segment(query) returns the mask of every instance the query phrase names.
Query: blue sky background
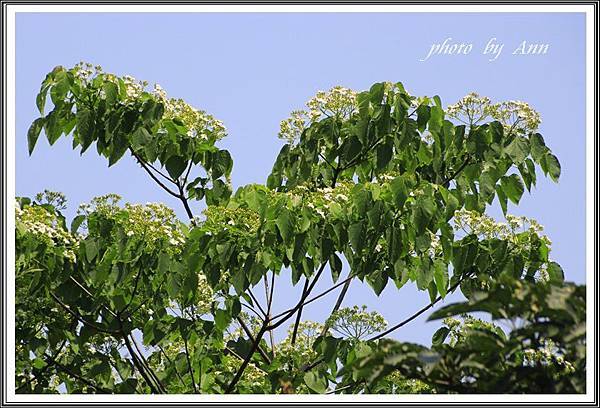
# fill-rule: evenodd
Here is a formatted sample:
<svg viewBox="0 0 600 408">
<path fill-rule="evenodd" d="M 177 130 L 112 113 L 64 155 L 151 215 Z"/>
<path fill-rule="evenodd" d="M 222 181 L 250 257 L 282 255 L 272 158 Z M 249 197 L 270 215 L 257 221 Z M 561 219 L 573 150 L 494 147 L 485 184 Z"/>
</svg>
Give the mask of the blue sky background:
<svg viewBox="0 0 600 408">
<path fill-rule="evenodd" d="M 230 134 L 221 145 L 232 153 L 234 164 L 232 179 L 235 187 L 250 183 L 264 183 L 283 141 L 277 138 L 279 123 L 291 110 L 301 108 L 316 91 L 339 85 L 361 90 L 380 80 L 401 81 L 413 95 L 439 95 L 446 106 L 473 90 L 494 100 L 524 100 L 542 114 L 541 133 L 562 164 L 563 174 L 558 185 L 538 175 L 538 184 L 531 195 L 525 194 L 518 208 L 509 204 L 509 212 L 539 219 L 553 243 L 551 256 L 563 266 L 568 280 L 585 283 L 585 16 L 581 13 L 288 13 L 190 13 L 186 14 L 124 13 L 17 13 L 16 37 L 16 193 L 29 196 L 45 189 L 65 192 L 70 202 L 68 216 L 74 215 L 78 205 L 98 195 L 114 192 L 131 202 L 165 201 L 185 220 L 185 214 L 179 203 L 158 188 L 132 160 L 126 157 L 112 168 L 90 148 L 82 157 L 71 149 L 71 138 L 60 139 L 52 148 L 42 137 L 31 158 L 27 153 L 26 131 L 38 114 L 34 100 L 44 76 L 56 65 L 71 66 L 82 60 L 101 65 L 107 71 L 160 83 L 170 96 L 179 97 L 224 121 Z M 379 298 L 366 286 L 357 281 L 352 284 L 344 305 L 365 304 L 381 312 L 392 325 L 430 301 L 410 283 L 398 291 L 391 282 Z M 427 314 L 395 333 L 396 338 L 428 344 L 439 323 L 424 323 Z M 422 63 L 432 44 L 450 37 L 455 41 L 474 44 L 470 55 L 434 56 Z M 297 301 L 299 288 L 292 288 L 286 273 L 277 281 L 278 295 L 273 304 L 276 312 L 287 308 Z M 304 317 L 321 321 L 335 302 L 336 293 L 306 307 Z M 510 55 L 522 41 L 550 44 L 547 55 Z M 501 56 L 491 63 L 482 50 L 492 36 L 505 45 Z M 315 288 L 316 293 L 332 284 L 325 279 Z M 496 217 L 501 213 L 495 205 L 489 212 Z M 459 297 L 451 296 L 445 304 Z"/>
</svg>

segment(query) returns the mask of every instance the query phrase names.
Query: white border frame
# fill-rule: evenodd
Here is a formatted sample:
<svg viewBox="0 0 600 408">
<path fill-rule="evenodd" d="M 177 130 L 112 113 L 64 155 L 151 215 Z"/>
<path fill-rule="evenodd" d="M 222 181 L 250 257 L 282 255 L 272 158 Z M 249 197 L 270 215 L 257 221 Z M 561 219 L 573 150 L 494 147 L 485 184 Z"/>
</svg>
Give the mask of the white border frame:
<svg viewBox="0 0 600 408">
<path fill-rule="evenodd" d="M 171 13 L 194 12 L 208 13 L 215 12 L 249 13 L 254 12 L 278 12 L 283 13 L 300 12 L 323 13 L 334 12 L 357 13 L 382 13 L 433 12 L 438 13 L 493 12 L 528 12 L 586 13 L 586 273 L 587 295 L 587 373 L 586 394 L 534 395 L 493 394 L 463 395 L 226 395 L 109 395 L 33 395 L 15 394 L 15 382 L 8 379 L 7 403 L 25 403 L 29 402 L 66 404 L 75 403 L 181 403 L 290 403 L 297 402 L 366 403 L 420 403 L 467 404 L 485 401 L 492 403 L 590 403 L 594 401 L 594 374 L 593 369 L 595 360 L 594 345 L 596 340 L 593 326 L 596 316 L 593 299 L 596 280 L 594 273 L 594 74 L 594 6 L 571 5 L 404 5 L 184 5 L 6 5 L 6 25 L 7 88 L 5 109 L 7 124 L 7 221 L 7 311 L 7 344 L 15 344 L 14 319 L 15 273 L 14 234 L 8 232 L 14 231 L 15 165 L 16 118 L 15 67 L 15 45 L 16 13 L 35 12 L 118 12 Z M 7 347 L 6 378 L 14 378 L 15 368 L 15 348 Z"/>
</svg>

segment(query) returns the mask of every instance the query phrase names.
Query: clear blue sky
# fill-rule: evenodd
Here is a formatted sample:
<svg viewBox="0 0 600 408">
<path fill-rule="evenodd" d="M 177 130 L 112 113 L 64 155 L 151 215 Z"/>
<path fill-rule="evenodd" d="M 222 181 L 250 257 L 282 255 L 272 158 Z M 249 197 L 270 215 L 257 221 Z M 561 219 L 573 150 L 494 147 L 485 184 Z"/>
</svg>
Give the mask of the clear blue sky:
<svg viewBox="0 0 600 408">
<path fill-rule="evenodd" d="M 559 185 L 541 178 L 530 196 L 526 193 L 518 209 L 511 205 L 508 212 L 538 218 L 553 242 L 552 257 L 564 267 L 567 279 L 585 283 L 585 22 L 583 14 L 543 13 L 456 13 L 442 14 L 408 13 L 366 14 L 322 13 L 193 14 L 109 13 L 17 13 L 16 80 L 16 194 L 30 196 L 46 188 L 66 193 L 70 203 L 69 215 L 94 196 L 114 192 L 130 202 L 162 201 L 185 216 L 179 204 L 161 190 L 127 157 L 112 168 L 91 149 L 82 156 L 71 150 L 71 139 L 62 139 L 51 148 L 42 137 L 31 158 L 27 154 L 26 131 L 37 115 L 35 98 L 44 75 L 56 65 L 71 66 L 81 60 L 104 66 L 105 71 L 132 76 L 161 84 L 171 96 L 182 98 L 224 121 L 230 134 L 222 143 L 234 156 L 233 182 L 235 187 L 250 183 L 264 183 L 282 143 L 277 137 L 279 123 L 291 110 L 300 108 L 315 92 L 338 84 L 361 90 L 380 80 L 401 81 L 413 95 L 440 95 L 444 104 L 452 103 L 472 90 L 496 100 L 525 100 L 542 114 L 541 133 L 562 163 L 563 173 Z M 378 299 L 366 285 L 354 281 L 344 304 L 365 304 L 380 311 L 392 325 L 428 302 L 428 295 L 408 284 L 398 292 L 391 283 Z M 433 57 L 421 63 L 431 46 L 449 37 L 458 42 L 473 43 L 470 55 Z M 399 339 L 428 343 L 437 323 L 424 324 L 425 316 L 395 334 Z M 281 290 L 274 303 L 275 310 L 287 309 L 297 298 L 284 275 L 278 282 Z M 550 44 L 547 55 L 511 55 L 512 51 L 523 41 Z M 335 301 L 335 295 L 307 307 L 304 317 L 320 321 Z M 490 62 L 481 52 L 492 36 L 506 45 L 497 61 Z M 497 207 L 489 213 L 499 215 Z"/>
</svg>

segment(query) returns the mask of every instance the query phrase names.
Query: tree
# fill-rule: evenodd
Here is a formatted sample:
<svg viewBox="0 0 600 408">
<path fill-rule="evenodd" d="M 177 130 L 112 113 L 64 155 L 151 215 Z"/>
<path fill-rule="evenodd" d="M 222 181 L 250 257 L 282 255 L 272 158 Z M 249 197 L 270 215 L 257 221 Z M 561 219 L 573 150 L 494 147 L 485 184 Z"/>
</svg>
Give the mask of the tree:
<svg viewBox="0 0 600 408">
<path fill-rule="evenodd" d="M 67 202 L 61 194 L 46 191 L 32 199 L 21 197 L 16 202 L 16 392 L 169 393 L 310 393 L 585 392 L 585 287 L 564 282 L 563 269 L 549 257 L 551 244 L 536 221 L 507 214 L 508 202 L 518 204 L 523 193 L 535 185 L 537 168 L 556 182 L 562 168 L 538 132 L 539 115 L 524 102 L 493 103 L 473 93 L 444 109 L 439 97 L 412 97 L 400 83 L 377 83 L 362 93 L 339 87 L 318 94 L 281 124 L 280 137 L 286 139 L 265 185 L 246 185 L 232 192 L 230 177 L 233 162 L 229 153 L 217 146 L 227 132 L 220 121 L 180 100 L 169 99 L 159 86 L 148 92 L 146 84 L 127 76 L 119 77 L 82 63 L 70 69 L 56 67 L 44 80 L 36 100 L 41 116 L 33 122 L 27 134 L 30 154 L 43 130 L 50 144 L 67 135 L 82 152 L 92 147 L 112 165 L 128 153 L 161 189 L 180 200 L 189 219 L 181 222 L 164 204 L 120 204 L 118 195 L 106 195 L 81 206 L 69 225 L 63 214 Z M 378 296 L 391 281 L 398 289 L 410 281 L 430 295 L 430 302 L 406 319 L 389 327 L 379 313 L 342 305 L 351 281 L 367 282 Z M 445 319 L 429 347 L 396 341 L 387 337 L 457 290 L 466 300 L 434 311 L 430 319 Z M 298 289 L 298 301 L 287 311 L 272 310 L 277 279 L 290 279 Z M 337 293 L 336 305 L 324 323 L 302 321 L 302 310 L 306 305 Z M 507 220 L 498 223 L 484 211 L 497 198 Z M 328 272 L 336 284 L 323 292 L 314 293 L 316 282 Z M 272 332 L 283 325 L 290 326 L 286 339 L 276 343 Z M 191 210 L 202 200 L 207 205 L 201 216 Z M 492 322 L 468 315 L 482 311 Z M 263 303 L 254 293 L 257 289 L 266 291 Z M 498 324 L 511 324 L 504 332 Z M 46 114 L 48 94 L 52 105 Z"/>
</svg>

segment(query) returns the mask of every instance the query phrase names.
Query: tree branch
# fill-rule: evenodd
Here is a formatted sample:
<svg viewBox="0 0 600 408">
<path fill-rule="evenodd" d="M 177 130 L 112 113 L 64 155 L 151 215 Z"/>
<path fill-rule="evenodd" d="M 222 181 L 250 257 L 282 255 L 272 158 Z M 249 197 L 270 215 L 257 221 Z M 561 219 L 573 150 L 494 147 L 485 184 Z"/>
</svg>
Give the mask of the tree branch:
<svg viewBox="0 0 600 408">
<path fill-rule="evenodd" d="M 52 356 L 48 354 L 44 354 L 46 360 L 67 374 L 92 388 L 101 393 L 106 394 L 112 394 L 112 391 L 99 386 L 78 374 L 74 372 L 69 368 L 56 361 Z"/>
<path fill-rule="evenodd" d="M 243 330 L 249 338 L 252 343 L 253 341 L 253 343 L 257 341 L 254 337 L 251 331 L 242 319 L 238 315 L 237 319 L 239 323 Z M 257 348 L 262 358 L 264 359 L 267 364 L 268 364 L 272 363 L 269 357 L 265 351 L 259 345 Z"/>
<path fill-rule="evenodd" d="M 194 393 L 198 393 L 198 392 L 194 377 L 194 372 L 192 366 L 188 348 L 188 345 L 187 340 L 184 336 L 183 341 L 184 339 L 184 345 L 186 357 L 187 360 L 189 373 L 191 377 L 191 381 L 193 386 L 194 392 Z"/>
<path fill-rule="evenodd" d="M 100 332 L 101 332 L 113 335 L 117 334 L 120 332 L 101 327 L 95 324 L 90 322 L 74 311 L 67 305 L 60 300 L 55 294 L 50 292 L 50 296 L 62 307 L 70 314 L 82 323 Z"/>
<path fill-rule="evenodd" d="M 291 344 L 294 345 L 296 341 L 297 333 L 301 318 L 302 311 L 304 303 L 303 301 L 297 311 L 296 318 L 293 328 L 292 336 L 291 340 Z M 305 292 L 306 294 L 309 284 L 309 280 L 307 277 L 305 280 L 305 284 L 303 290 L 303 298 L 305 298 L 306 297 Z"/>
<path fill-rule="evenodd" d="M 305 300 L 311 292 L 322 273 L 326 265 L 326 262 L 324 262 L 319 269 L 316 274 L 312 282 L 309 286 L 306 292 L 304 292 L 299 301 L 297 305 L 293 308 L 286 314 L 277 322 L 267 327 L 267 330 L 271 330 L 277 328 L 286 321 L 301 307 Z"/>
<path fill-rule="evenodd" d="M 145 162 L 131 149 L 130 150 L 132 155 L 136 158 L 138 162 L 142 167 L 159 186 L 169 194 L 177 198 L 180 198 L 180 195 L 173 191 L 157 178 Z"/>
<path fill-rule="evenodd" d="M 266 331 L 269 321 L 267 320 L 262 326 L 257 335 L 248 354 L 245 358 L 240 367 L 236 373 L 234 377 L 226 389 L 226 393 L 230 393 L 234 390 L 236 385 L 241 377 L 243 373 L 257 349 L 260 341 L 262 337 Z"/>
<path fill-rule="evenodd" d="M 436 299 L 425 306 L 403 321 L 393 326 L 387 330 L 369 339 L 368 341 L 373 341 L 377 340 L 398 329 L 412 321 L 431 308 L 443 298 L 439 295 Z M 465 274 L 453 285 L 449 288 L 448 293 L 453 292 L 462 282 L 469 274 Z"/>
</svg>

